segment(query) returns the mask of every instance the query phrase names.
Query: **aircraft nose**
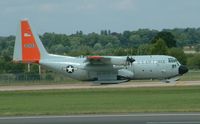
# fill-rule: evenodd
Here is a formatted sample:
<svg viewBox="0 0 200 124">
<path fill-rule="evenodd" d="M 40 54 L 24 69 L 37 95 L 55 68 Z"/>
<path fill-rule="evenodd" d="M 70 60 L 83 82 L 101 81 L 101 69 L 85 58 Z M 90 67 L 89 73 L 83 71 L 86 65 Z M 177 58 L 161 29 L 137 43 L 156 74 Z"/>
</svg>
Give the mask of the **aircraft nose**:
<svg viewBox="0 0 200 124">
<path fill-rule="evenodd" d="M 186 66 L 182 65 L 179 67 L 179 74 L 182 75 L 188 72 L 188 68 Z"/>
</svg>

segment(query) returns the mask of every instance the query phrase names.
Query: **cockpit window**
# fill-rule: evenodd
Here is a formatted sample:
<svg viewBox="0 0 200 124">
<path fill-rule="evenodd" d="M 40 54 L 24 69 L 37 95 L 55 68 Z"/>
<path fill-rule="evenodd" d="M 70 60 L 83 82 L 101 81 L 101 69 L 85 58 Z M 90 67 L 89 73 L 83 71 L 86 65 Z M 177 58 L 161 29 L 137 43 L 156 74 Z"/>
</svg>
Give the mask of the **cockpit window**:
<svg viewBox="0 0 200 124">
<path fill-rule="evenodd" d="M 168 58 L 168 62 L 170 63 L 174 63 L 177 62 L 177 59 L 173 58 Z"/>
</svg>

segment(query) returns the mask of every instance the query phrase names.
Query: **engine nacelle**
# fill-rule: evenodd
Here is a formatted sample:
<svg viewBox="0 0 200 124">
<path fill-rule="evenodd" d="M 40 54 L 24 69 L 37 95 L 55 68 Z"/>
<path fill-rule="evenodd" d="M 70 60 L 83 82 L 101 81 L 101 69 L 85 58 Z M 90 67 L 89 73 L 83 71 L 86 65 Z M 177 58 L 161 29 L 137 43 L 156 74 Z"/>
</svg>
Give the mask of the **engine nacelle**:
<svg viewBox="0 0 200 124">
<path fill-rule="evenodd" d="M 111 63 L 114 65 L 126 65 L 127 61 L 126 59 L 128 58 L 124 57 L 111 57 Z"/>
<path fill-rule="evenodd" d="M 130 79 L 132 79 L 134 75 L 134 73 L 126 69 L 122 69 L 118 70 L 118 76 Z"/>
</svg>

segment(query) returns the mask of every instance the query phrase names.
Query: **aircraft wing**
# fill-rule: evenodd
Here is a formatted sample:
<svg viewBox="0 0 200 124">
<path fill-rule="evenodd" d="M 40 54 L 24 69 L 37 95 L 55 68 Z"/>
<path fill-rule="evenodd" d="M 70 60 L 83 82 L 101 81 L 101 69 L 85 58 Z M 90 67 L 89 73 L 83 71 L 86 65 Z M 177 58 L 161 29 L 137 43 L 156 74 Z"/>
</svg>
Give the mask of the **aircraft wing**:
<svg viewBox="0 0 200 124">
<path fill-rule="evenodd" d="M 88 61 L 88 64 L 93 64 L 91 65 L 95 64 L 93 65 L 98 64 L 107 64 L 105 65 L 109 64 L 107 65 L 112 64 L 111 62 L 111 58 L 100 56 L 88 56 L 86 60 L 87 63 Z"/>
<path fill-rule="evenodd" d="M 87 63 L 90 65 L 126 65 L 127 63 L 127 57 L 123 56 L 121 57 L 107 56 L 88 56 L 85 61 Z"/>
<path fill-rule="evenodd" d="M 129 79 L 129 78 L 133 77 L 134 73 L 128 70 L 123 68 L 127 65 L 131 63 L 129 62 L 133 60 L 131 57 L 123 56 L 118 57 L 114 56 L 88 56 L 85 61 L 86 65 L 85 69 L 89 71 L 91 75 L 95 75 L 97 79 L 96 79 L 95 83 L 107 83 L 111 82 L 111 81 L 116 83 L 128 81 Z"/>
</svg>

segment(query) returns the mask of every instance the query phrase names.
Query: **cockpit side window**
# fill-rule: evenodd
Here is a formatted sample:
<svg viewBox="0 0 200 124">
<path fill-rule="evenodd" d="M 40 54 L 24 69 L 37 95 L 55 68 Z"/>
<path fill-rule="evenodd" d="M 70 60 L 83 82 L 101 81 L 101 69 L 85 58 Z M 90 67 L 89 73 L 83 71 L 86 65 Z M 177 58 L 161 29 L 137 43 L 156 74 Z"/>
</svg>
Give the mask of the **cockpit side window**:
<svg viewBox="0 0 200 124">
<path fill-rule="evenodd" d="M 173 58 L 168 58 L 168 62 L 170 63 L 174 63 L 177 62 L 177 59 Z"/>
</svg>

